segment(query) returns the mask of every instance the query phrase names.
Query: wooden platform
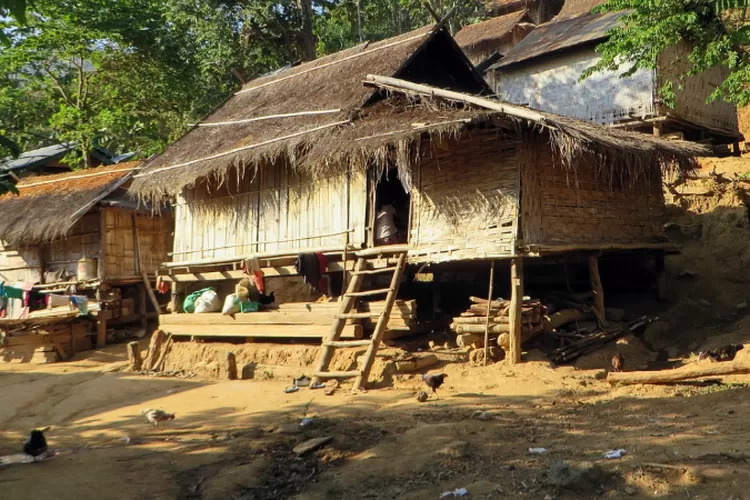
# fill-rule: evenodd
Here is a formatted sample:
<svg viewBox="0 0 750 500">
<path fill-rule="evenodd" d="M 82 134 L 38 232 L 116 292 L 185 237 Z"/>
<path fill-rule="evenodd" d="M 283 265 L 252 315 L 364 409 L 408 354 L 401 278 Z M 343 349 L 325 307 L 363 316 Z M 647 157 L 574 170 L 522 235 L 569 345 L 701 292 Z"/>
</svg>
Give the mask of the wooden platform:
<svg viewBox="0 0 750 500">
<path fill-rule="evenodd" d="M 48 363 L 68 359 L 78 352 L 93 349 L 92 335 L 94 334 L 91 321 L 87 319 L 80 319 L 72 322 L 53 324 L 31 329 L 18 330 L 4 334 L 0 340 L 0 361 L 7 362 L 15 362 Z"/>
</svg>

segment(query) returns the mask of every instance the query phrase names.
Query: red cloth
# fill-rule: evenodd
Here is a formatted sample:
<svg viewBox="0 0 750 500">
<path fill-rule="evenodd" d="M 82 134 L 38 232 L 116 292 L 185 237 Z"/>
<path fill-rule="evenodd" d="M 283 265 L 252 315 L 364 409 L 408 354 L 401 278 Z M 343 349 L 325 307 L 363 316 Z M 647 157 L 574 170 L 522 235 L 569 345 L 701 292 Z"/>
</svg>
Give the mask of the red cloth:
<svg viewBox="0 0 750 500">
<path fill-rule="evenodd" d="M 315 252 L 316 257 L 318 258 L 319 266 L 320 277 L 318 281 L 318 290 L 322 293 L 327 294 L 327 281 L 324 275 L 327 271 L 327 262 L 326 258 L 323 254 L 319 252 Z"/>
<path fill-rule="evenodd" d="M 264 282 L 263 280 L 264 276 L 263 271 L 259 270 L 255 272 L 254 272 L 252 276 L 254 280 L 256 287 L 260 293 L 264 293 Z"/>
</svg>

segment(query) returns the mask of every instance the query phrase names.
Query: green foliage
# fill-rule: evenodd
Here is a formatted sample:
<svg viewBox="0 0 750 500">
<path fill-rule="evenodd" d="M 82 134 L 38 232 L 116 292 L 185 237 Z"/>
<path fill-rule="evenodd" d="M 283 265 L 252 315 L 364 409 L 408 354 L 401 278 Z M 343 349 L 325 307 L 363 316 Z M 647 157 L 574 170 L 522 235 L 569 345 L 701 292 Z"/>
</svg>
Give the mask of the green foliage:
<svg viewBox="0 0 750 500">
<path fill-rule="evenodd" d="M 747 21 L 747 0 L 611 0 L 596 8 L 594 12 L 607 12 L 630 11 L 621 20 L 619 27 L 612 31 L 609 39 L 597 47 L 602 59 L 582 75 L 583 79 L 597 71 L 610 70 L 627 77 L 639 69 L 652 69 L 656 67 L 659 55 L 667 49 L 683 41 L 688 43 L 691 48 L 688 58 L 690 64 L 688 69 L 674 79 L 664 82 L 659 94 L 666 104 L 671 105 L 685 78 L 723 64 L 729 69 L 728 75 L 708 100 L 722 99 L 743 106 L 750 102 L 750 60 L 747 49 L 750 44 L 750 26 Z"/>
<path fill-rule="evenodd" d="M 67 160 L 78 166 L 86 166 L 87 152 L 97 145 L 118 152 L 137 150 L 143 158 L 159 152 L 237 89 L 239 85 L 267 72 L 298 61 L 351 47 L 363 40 L 379 40 L 434 22 L 421 0 L 37 0 L 27 5 L 23 0 L 0 0 L 0 33 L 4 38 L 0 59 L 0 157 L 56 142 L 74 141 L 80 149 Z M 482 0 L 460 0 L 449 23 L 454 30 L 485 15 Z M 440 15 L 445 15 L 455 3 L 450 0 L 430 0 L 430 6 Z"/>
</svg>

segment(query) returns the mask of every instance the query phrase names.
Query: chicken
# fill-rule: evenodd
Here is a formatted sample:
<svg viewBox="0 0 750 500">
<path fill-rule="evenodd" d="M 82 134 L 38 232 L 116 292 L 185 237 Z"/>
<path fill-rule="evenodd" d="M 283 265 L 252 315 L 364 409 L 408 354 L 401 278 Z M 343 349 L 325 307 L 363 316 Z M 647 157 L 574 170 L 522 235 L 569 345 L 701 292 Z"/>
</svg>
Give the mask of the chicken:
<svg viewBox="0 0 750 500">
<path fill-rule="evenodd" d="M 172 420 L 175 418 L 175 414 L 166 413 L 162 410 L 156 409 L 145 409 L 141 411 L 141 415 L 145 416 L 148 422 L 152 424 L 157 428 L 159 427 L 159 423 L 163 421 Z"/>
<path fill-rule="evenodd" d="M 612 358 L 611 363 L 614 371 L 617 372 L 622 372 L 624 368 L 624 359 L 622 355 L 618 352 Z"/>
<path fill-rule="evenodd" d="M 743 349 L 745 347 L 740 344 L 729 344 L 717 349 L 700 351 L 698 357 L 699 360 L 710 359 L 715 362 L 730 361 L 734 359 L 738 351 Z"/>
<path fill-rule="evenodd" d="M 427 386 L 431 389 L 433 394 L 437 395 L 437 389 L 442 385 L 444 381 L 448 374 L 442 373 L 437 373 L 435 374 L 426 374 L 422 375 L 422 379 Z"/>
<path fill-rule="evenodd" d="M 38 457 L 45 454 L 48 450 L 48 446 L 44 434 L 50 428 L 48 427 L 41 430 L 32 430 L 25 440 L 23 449 L 24 453 L 30 455 L 36 459 Z"/>
</svg>

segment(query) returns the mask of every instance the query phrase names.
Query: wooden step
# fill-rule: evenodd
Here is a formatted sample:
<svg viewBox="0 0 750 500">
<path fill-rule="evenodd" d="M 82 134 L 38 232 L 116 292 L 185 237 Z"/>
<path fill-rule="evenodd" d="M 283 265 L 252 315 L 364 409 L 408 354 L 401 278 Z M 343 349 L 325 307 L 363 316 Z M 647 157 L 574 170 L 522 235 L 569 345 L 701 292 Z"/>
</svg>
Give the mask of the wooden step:
<svg viewBox="0 0 750 500">
<path fill-rule="evenodd" d="M 379 289 L 364 291 L 354 292 L 350 292 L 345 294 L 346 296 L 355 297 L 363 297 L 377 295 L 386 294 L 392 290 L 389 288 L 385 288 L 383 289 Z"/>
<path fill-rule="evenodd" d="M 324 372 L 326 371 L 319 372 L 315 372 L 312 376 L 319 378 L 348 378 L 360 376 L 362 371 L 356 370 L 353 371 L 338 371 Z"/>
<path fill-rule="evenodd" d="M 367 340 L 340 341 L 324 341 L 323 344 L 324 346 L 337 347 L 355 347 L 368 346 L 373 342 L 369 339 Z"/>
<path fill-rule="evenodd" d="M 378 312 L 362 312 L 358 313 L 350 313 L 338 314 L 334 315 L 334 319 L 360 319 L 375 318 L 379 317 L 382 313 Z"/>
<path fill-rule="evenodd" d="M 379 274 L 389 272 L 394 272 L 398 269 L 397 265 L 396 267 L 388 267 L 377 269 L 368 269 L 359 271 L 355 271 L 350 274 L 357 275 L 366 275 Z"/>
</svg>

